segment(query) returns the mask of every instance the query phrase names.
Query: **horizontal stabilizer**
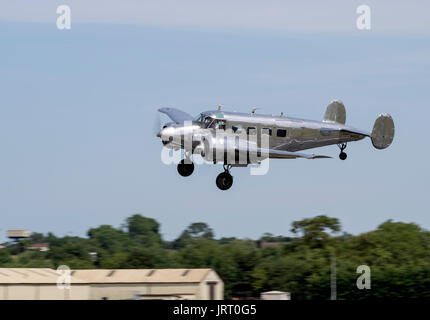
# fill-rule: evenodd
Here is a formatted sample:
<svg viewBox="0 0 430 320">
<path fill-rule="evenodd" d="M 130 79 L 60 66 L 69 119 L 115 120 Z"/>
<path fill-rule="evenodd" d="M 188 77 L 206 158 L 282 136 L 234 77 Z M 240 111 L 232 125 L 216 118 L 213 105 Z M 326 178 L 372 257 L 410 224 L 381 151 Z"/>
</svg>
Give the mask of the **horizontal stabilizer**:
<svg viewBox="0 0 430 320">
<path fill-rule="evenodd" d="M 371 135 L 371 138 L 373 146 L 378 149 L 384 149 L 388 147 L 392 142 L 394 137 L 395 131 L 394 123 L 392 117 L 388 114 L 381 114 L 375 121 Z"/>
<path fill-rule="evenodd" d="M 329 122 L 336 123 L 345 124 L 346 120 L 346 113 L 344 104 L 340 101 L 336 100 L 333 100 L 327 107 L 324 117 L 323 122 Z"/>
</svg>

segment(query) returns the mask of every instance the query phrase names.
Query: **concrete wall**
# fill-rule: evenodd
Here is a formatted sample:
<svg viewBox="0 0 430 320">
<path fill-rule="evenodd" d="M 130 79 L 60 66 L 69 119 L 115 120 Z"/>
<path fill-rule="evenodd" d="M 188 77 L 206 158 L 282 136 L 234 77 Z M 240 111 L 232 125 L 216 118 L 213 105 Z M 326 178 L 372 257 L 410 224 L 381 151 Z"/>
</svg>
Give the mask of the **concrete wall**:
<svg viewBox="0 0 430 320">
<path fill-rule="evenodd" d="M 88 300 L 90 290 L 88 285 L 72 284 L 71 290 L 64 289 L 64 290 L 57 288 L 57 284 L 30 284 L 26 285 L 20 284 L 0 284 L 0 300 Z"/>
<path fill-rule="evenodd" d="M 114 283 L 110 284 L 91 284 L 90 291 L 90 299 L 95 300 L 106 298 L 110 300 L 125 299 L 135 298 L 136 294 L 143 295 L 150 295 L 154 297 L 159 296 L 163 299 L 163 295 L 170 295 L 174 294 L 183 295 L 189 298 L 195 299 L 199 289 L 199 284 L 185 283 L 173 283 L 159 284 L 153 283 L 129 284 L 119 283 L 117 284 Z"/>
</svg>

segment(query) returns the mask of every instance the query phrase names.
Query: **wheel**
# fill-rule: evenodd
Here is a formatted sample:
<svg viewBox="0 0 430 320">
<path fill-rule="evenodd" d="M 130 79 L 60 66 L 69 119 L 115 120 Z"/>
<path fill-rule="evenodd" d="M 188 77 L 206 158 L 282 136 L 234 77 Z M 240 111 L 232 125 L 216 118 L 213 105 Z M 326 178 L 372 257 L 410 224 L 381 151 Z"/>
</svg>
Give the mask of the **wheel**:
<svg viewBox="0 0 430 320">
<path fill-rule="evenodd" d="M 177 169 L 179 174 L 184 177 L 190 176 L 193 173 L 194 169 L 194 165 L 191 161 L 191 163 L 185 163 L 185 161 L 184 159 L 178 164 Z"/>
<path fill-rule="evenodd" d="M 219 174 L 216 179 L 216 184 L 219 189 L 223 190 L 227 190 L 232 186 L 233 182 L 233 178 L 230 173 L 226 172 L 223 172 Z"/>
<path fill-rule="evenodd" d="M 339 157 L 341 160 L 345 160 L 347 158 L 347 154 L 345 152 L 341 152 L 339 155 Z"/>
</svg>

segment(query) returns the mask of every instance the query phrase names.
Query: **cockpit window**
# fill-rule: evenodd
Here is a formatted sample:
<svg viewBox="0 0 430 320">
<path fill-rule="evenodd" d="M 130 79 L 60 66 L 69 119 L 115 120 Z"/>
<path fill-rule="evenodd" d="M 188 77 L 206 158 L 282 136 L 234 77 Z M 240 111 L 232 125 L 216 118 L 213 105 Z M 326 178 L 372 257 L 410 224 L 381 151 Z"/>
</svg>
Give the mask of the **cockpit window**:
<svg viewBox="0 0 430 320">
<path fill-rule="evenodd" d="M 207 128 L 212 127 L 214 120 L 214 119 L 210 117 L 206 117 L 205 119 L 204 117 L 203 123 L 205 128 Z"/>
<path fill-rule="evenodd" d="M 198 122 L 200 122 L 204 128 L 208 128 L 225 130 L 226 126 L 226 121 L 224 120 L 215 119 L 209 116 L 203 114 L 199 114 L 201 115 L 196 116 L 193 121 Z"/>
<path fill-rule="evenodd" d="M 202 114 L 200 114 L 196 116 L 193 120 L 193 121 L 198 122 L 202 122 L 204 119 L 204 115 Z"/>
</svg>

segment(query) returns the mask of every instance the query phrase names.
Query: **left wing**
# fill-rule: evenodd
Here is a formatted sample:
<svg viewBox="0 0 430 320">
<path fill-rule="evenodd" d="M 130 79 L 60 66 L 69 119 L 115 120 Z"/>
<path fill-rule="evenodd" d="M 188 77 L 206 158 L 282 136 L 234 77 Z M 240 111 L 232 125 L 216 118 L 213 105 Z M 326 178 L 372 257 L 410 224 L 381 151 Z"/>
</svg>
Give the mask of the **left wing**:
<svg viewBox="0 0 430 320">
<path fill-rule="evenodd" d="M 178 123 L 182 123 L 186 121 L 192 121 L 193 119 L 193 117 L 187 113 L 181 110 L 173 108 L 159 108 L 158 111 L 165 114 L 175 122 Z"/>
</svg>

